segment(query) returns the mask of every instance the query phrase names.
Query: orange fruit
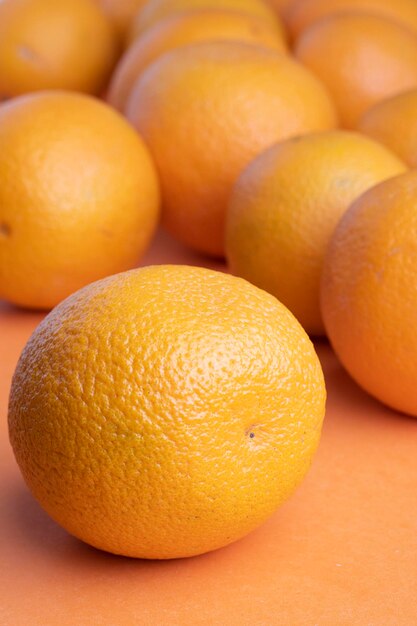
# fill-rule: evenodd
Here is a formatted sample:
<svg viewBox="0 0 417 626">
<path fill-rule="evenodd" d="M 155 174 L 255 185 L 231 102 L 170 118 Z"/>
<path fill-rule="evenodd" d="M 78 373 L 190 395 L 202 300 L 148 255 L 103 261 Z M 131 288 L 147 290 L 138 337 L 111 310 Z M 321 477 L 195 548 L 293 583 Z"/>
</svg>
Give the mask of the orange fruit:
<svg viewBox="0 0 417 626">
<path fill-rule="evenodd" d="M 124 41 L 128 34 L 132 23 L 141 8 L 146 4 L 147 0 L 96 0 L 105 12 L 111 19 L 122 41 Z"/>
<path fill-rule="evenodd" d="M 336 123 L 334 107 L 325 90 L 315 77 L 289 57 L 266 49 L 235 42 L 216 42 L 187 46 L 172 51 L 159 58 L 145 71 L 138 83 L 128 105 L 128 115 L 146 141 L 156 162 L 160 174 L 163 198 L 163 218 L 166 226 L 178 239 L 197 250 L 213 255 L 222 255 L 224 251 L 224 223 L 227 204 L 233 184 L 241 170 L 260 152 L 277 141 L 300 133 L 334 127 Z"/>
<path fill-rule="evenodd" d="M 417 4 L 416 0 L 300 0 L 292 2 L 286 14 L 286 22 L 291 33 L 294 37 L 298 37 L 305 29 L 322 18 L 327 16 L 348 13 L 371 15 L 375 15 L 387 18 L 399 23 L 417 32 Z"/>
<path fill-rule="evenodd" d="M 200 11 L 179 14 L 163 20 L 145 32 L 131 47 L 126 53 L 117 67 L 110 84 L 108 96 L 109 102 L 119 110 L 123 111 L 133 88 L 139 76 L 150 63 L 167 51 L 192 43 L 211 40 L 233 40 L 256 44 L 280 51 L 285 52 L 286 46 L 285 39 L 275 23 L 246 14 L 230 11 Z"/>
<path fill-rule="evenodd" d="M 0 297 L 22 306 L 37 308 L 49 308 L 85 284 L 112 273 L 132 267 L 147 246 L 156 225 L 159 203 L 158 184 L 154 167 L 145 145 L 125 120 L 105 104 L 81 94 L 58 92 L 43 92 L 14 99 L 0 108 L 0 270 Z"/>
<path fill-rule="evenodd" d="M 116 36 L 110 22 L 93 0 L 12 0 L 3 0 L 0 4 L 0 94 L 3 99 L 30 92 L 52 88 L 60 88 L 96 94 L 103 89 L 116 60 L 117 50 Z"/>
<path fill-rule="evenodd" d="M 417 285 L 417 172 L 413 171 L 384 182 L 365 193 L 351 206 L 335 230 L 326 257 L 322 280 L 322 312 L 327 331 L 336 353 L 353 378 L 366 390 L 381 401 L 398 410 L 417 416 L 417 337 L 416 333 Z"/>
<path fill-rule="evenodd" d="M 386 19 L 370 15 L 358 15 L 353 14 L 328 17 L 316 23 L 305 31 L 297 41 L 295 49 L 296 57 L 319 77 L 328 88 L 338 108 L 344 127 L 355 127 L 362 114 L 373 105 L 386 98 L 417 86 L 417 37 L 410 31 L 400 25 Z"/>
<path fill-rule="evenodd" d="M 176 45 L 178 40 L 180 44 L 196 41 L 209 38 L 213 39 L 232 38 L 261 44 L 276 48 L 282 51 L 287 51 L 287 35 L 283 25 L 278 16 L 266 20 L 264 15 L 260 15 L 243 10 L 238 10 L 225 6 L 212 4 L 211 6 L 170 13 L 160 18 L 142 32 L 140 16 L 133 23 L 127 39 L 128 43 L 133 44 L 136 40 L 144 37 L 148 30 L 153 30 L 161 24 L 171 24 L 166 26 L 166 35 L 164 29 L 154 31 L 161 37 L 172 37 L 177 28 L 178 30 L 177 39 L 172 40 Z"/>
<path fill-rule="evenodd" d="M 269 21 L 276 22 L 278 18 L 274 10 L 263 0 L 149 0 L 137 15 L 132 25 L 131 40 L 135 38 L 151 26 L 155 25 L 159 21 L 165 18 L 179 13 L 202 9 L 221 10 L 231 10 L 246 13 L 253 16 L 263 18 Z"/>
<path fill-rule="evenodd" d="M 14 375 L 9 406 L 9 434 L 16 458 L 30 490 L 49 514 L 71 534 L 98 548 L 132 557 L 164 559 L 191 556 L 218 548 L 238 539 L 259 525 L 289 496 L 305 474 L 319 441 L 325 401 L 325 390 L 321 368 L 311 342 L 290 312 L 273 297 L 240 279 L 219 272 L 183 266 L 153 266 L 113 276 L 86 287 L 57 307 L 38 327 L 23 352 Z"/>
<path fill-rule="evenodd" d="M 401 157 L 410 167 L 417 168 L 417 89 L 403 93 L 383 101 L 368 110 L 360 121 L 359 126 L 360 130 L 384 144 Z"/>
<path fill-rule="evenodd" d="M 232 193 L 227 217 L 226 240 L 227 257 L 233 272 L 273 294 L 292 311 L 307 332 L 317 335 L 324 333 L 319 304 L 320 278 L 326 247 L 337 222 L 353 200 L 375 184 L 405 171 L 406 167 L 398 158 L 383 146 L 356 133 L 341 130 L 303 136 L 278 144 L 257 157 L 241 174 Z"/>
</svg>

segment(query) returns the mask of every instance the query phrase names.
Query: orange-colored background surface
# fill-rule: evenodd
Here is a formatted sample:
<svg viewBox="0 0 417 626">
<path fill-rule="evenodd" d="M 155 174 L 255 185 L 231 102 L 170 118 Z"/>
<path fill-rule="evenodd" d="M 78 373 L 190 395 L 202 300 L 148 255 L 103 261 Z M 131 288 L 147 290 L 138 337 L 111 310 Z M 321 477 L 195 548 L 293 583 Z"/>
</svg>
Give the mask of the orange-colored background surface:
<svg viewBox="0 0 417 626">
<path fill-rule="evenodd" d="M 0 303 L 0 613 L 0 626 L 186 626 L 190 625 L 249 626 L 417 626 L 417 420 L 393 413 L 368 397 L 346 376 L 325 341 L 317 345 L 328 385 L 328 407 L 322 441 L 311 471 L 294 496 L 263 527 L 226 549 L 191 559 L 157 562 L 128 559 L 99 552 L 72 538 L 47 517 L 27 491 L 13 458 L 7 435 L 7 397 L 13 368 L 26 340 L 43 315 L 19 311 Z M 160 234 L 144 263 L 175 262 L 198 264 L 204 263 Z"/>
</svg>

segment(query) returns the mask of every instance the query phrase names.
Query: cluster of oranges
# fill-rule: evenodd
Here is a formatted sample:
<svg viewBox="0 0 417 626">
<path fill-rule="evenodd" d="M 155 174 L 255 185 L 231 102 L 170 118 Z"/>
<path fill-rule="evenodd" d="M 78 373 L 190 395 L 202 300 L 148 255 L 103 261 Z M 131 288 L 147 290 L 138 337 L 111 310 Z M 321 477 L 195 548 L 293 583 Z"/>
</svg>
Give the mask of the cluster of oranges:
<svg viewBox="0 0 417 626">
<path fill-rule="evenodd" d="M 58 305 L 34 333 L 18 364 L 12 389 L 9 418 L 11 442 L 27 483 L 48 512 L 69 531 L 93 545 L 118 553 L 157 559 L 197 554 L 231 542 L 259 524 L 290 494 L 306 472 L 319 440 L 326 396 L 321 369 L 308 335 L 327 335 L 342 363 L 362 387 L 393 408 L 417 416 L 417 334 L 415 330 L 417 263 L 417 126 L 417 2 L 411 0 L 63 0 L 5 0 L 0 3 L 0 199 L 0 296 L 21 307 L 48 309 Z M 176 239 L 205 256 L 225 257 L 232 275 L 196 268 L 165 266 L 132 270 L 149 244 L 160 220 Z"/>
</svg>

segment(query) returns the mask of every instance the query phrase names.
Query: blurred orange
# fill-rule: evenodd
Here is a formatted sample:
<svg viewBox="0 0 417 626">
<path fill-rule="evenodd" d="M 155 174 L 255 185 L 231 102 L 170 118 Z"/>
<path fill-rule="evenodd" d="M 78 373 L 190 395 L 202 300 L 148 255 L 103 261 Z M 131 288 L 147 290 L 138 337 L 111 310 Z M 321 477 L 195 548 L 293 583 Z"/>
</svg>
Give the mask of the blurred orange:
<svg viewBox="0 0 417 626">
<path fill-rule="evenodd" d="M 317 75 L 327 87 L 336 102 L 343 126 L 350 128 L 354 128 L 362 114 L 373 105 L 386 98 L 417 86 L 417 38 L 411 31 L 392 21 L 377 16 L 348 14 L 327 17 L 315 23 L 303 33 L 297 41 L 295 48 L 296 58 Z"/>
<path fill-rule="evenodd" d="M 38 93 L 17 98 L 0 107 L 0 255 L 0 297 L 19 305 L 34 308 L 49 308 L 87 283 L 134 266 L 148 244 L 156 226 L 159 207 L 159 190 L 155 169 L 143 141 L 120 115 L 98 100 L 80 94 L 58 91 Z"/>
<path fill-rule="evenodd" d="M 367 189 L 384 180 L 405 171 L 406 167 L 400 159 L 379 143 L 357 133 L 338 130 L 312 134 L 282 142 L 258 156 L 240 175 L 231 195 L 226 222 L 226 251 L 232 272 L 275 295 L 283 304 L 289 308 L 308 333 L 316 335 L 325 334 L 319 304 L 320 278 L 326 247 L 337 222 L 352 202 Z"/>
<path fill-rule="evenodd" d="M 417 4 L 416 0 L 294 0 L 286 12 L 286 22 L 292 36 L 297 37 L 307 28 L 320 19 L 327 16 L 347 13 L 375 15 L 391 19 L 417 32 Z"/>
<path fill-rule="evenodd" d="M 416 208 L 417 188 L 417 171 L 412 171 L 390 179 L 374 187 L 360 197 L 349 209 L 337 226 L 327 252 L 322 277 L 321 304 L 326 330 L 337 355 L 354 379 L 367 391 L 394 409 L 417 416 L 417 344 L 416 321 L 417 299 L 417 212 Z"/>
<path fill-rule="evenodd" d="M 277 21 L 277 13 L 263 0 L 149 0 L 138 14 L 132 26 L 131 39 L 133 39 L 140 34 L 146 29 L 155 24 L 161 19 L 186 11 L 205 9 L 220 10 L 230 10 L 242 12 L 255 16 L 264 18 L 270 21 Z"/>
<path fill-rule="evenodd" d="M 367 111 L 360 121 L 358 129 L 376 139 L 390 148 L 397 154 L 412 168 L 417 168 L 417 89 L 403 93 L 383 101 Z"/>
<path fill-rule="evenodd" d="M 213 42 L 196 44 L 176 49 L 160 57 L 142 75 L 129 102 L 128 115 L 147 143 L 154 157 L 161 179 L 163 198 L 163 218 L 166 226 L 177 238 L 195 249 L 213 255 L 224 255 L 224 221 L 229 194 L 238 174 L 253 157 L 276 141 L 305 132 L 333 128 L 337 122 L 334 107 L 325 89 L 314 76 L 289 56 L 255 46 L 234 42 Z"/>
<path fill-rule="evenodd" d="M 285 52 L 287 48 L 282 32 L 274 21 L 269 22 L 263 19 L 248 14 L 231 11 L 206 11 L 203 10 L 178 14 L 164 19 L 146 31 L 127 51 L 117 67 L 110 84 L 108 96 L 109 102 L 119 110 L 123 111 L 133 88 L 139 76 L 150 63 L 165 52 L 184 45 L 207 40 L 235 40 L 255 44 Z"/>
<path fill-rule="evenodd" d="M 0 4 L 0 94 L 3 99 L 29 92 L 51 88 L 60 88 L 96 94 L 100 93 L 109 77 L 116 60 L 118 46 L 116 34 L 110 22 L 93 0 L 11 0 L 3 0 Z"/>
</svg>

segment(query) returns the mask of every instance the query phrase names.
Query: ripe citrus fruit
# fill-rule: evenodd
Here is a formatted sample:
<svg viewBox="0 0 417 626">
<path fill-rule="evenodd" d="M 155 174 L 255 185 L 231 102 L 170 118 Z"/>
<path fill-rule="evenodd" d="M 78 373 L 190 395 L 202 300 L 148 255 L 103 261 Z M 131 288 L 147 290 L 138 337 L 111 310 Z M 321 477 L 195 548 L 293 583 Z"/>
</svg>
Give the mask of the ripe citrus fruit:
<svg viewBox="0 0 417 626">
<path fill-rule="evenodd" d="M 304 32 L 298 40 L 295 49 L 295 56 L 319 77 L 328 88 L 336 103 L 344 126 L 354 128 L 362 114 L 373 105 L 386 98 L 417 86 L 417 38 L 414 33 L 394 22 L 377 16 L 352 14 L 327 17 L 314 24 Z"/>
<path fill-rule="evenodd" d="M 387 18 L 399 23 L 417 32 L 417 4 L 416 0 L 299 0 L 292 3 L 286 13 L 286 22 L 291 33 L 294 37 L 298 37 L 305 29 L 320 19 L 327 16 L 348 13 L 375 15 Z"/>
<path fill-rule="evenodd" d="M 417 285 L 417 172 L 410 172 L 384 182 L 365 193 L 354 203 L 341 220 L 332 238 L 326 257 L 322 279 L 322 312 L 327 331 L 336 353 L 353 378 L 367 391 L 386 404 L 398 410 L 417 416 L 417 336 L 416 331 Z"/>
<path fill-rule="evenodd" d="M 276 24 L 247 14 L 230 11 L 201 11 L 180 14 L 163 20 L 145 32 L 128 50 L 120 62 L 113 76 L 109 89 L 108 98 L 109 102 L 119 110 L 123 111 L 134 86 L 139 76 L 150 63 L 167 51 L 192 43 L 211 40 L 233 40 L 256 44 L 284 52 L 286 51 L 286 43 Z"/>
<path fill-rule="evenodd" d="M 273 297 L 242 280 L 219 272 L 183 266 L 153 266 L 109 277 L 79 291 L 56 308 L 36 330 L 22 354 L 14 376 L 10 399 L 9 422 L 11 443 L 26 482 L 45 510 L 69 532 L 98 548 L 133 557 L 165 559 L 195 555 L 224 546 L 261 524 L 291 493 L 307 471 L 319 441 L 325 401 L 325 389 L 320 365 L 311 342 L 290 312 Z"/>
<path fill-rule="evenodd" d="M 227 203 L 232 186 L 239 173 L 253 157 L 276 141 L 299 133 L 330 128 L 336 125 L 335 111 L 326 91 L 313 75 L 287 56 L 270 50 L 235 42 L 218 42 L 197 44 L 176 49 L 159 58 L 144 72 L 135 89 L 128 106 L 128 114 L 146 141 L 155 159 L 161 179 L 163 199 L 163 218 L 168 229 L 185 244 L 208 254 L 219 255 L 224 254 L 224 222 Z"/>
<path fill-rule="evenodd" d="M 102 8 L 106 14 L 108 14 L 114 24 L 117 31 L 122 41 L 124 41 L 128 35 L 132 23 L 139 11 L 145 4 L 147 0 L 96 0 Z"/>
<path fill-rule="evenodd" d="M 254 16 L 263 18 L 273 22 L 278 20 L 276 13 L 264 0 L 149 0 L 138 14 L 132 26 L 133 30 L 131 37 L 138 36 L 146 29 L 154 25 L 160 20 L 172 15 L 184 12 L 202 9 L 225 10 L 231 10 L 246 13 Z"/>
<path fill-rule="evenodd" d="M 147 150 L 142 141 L 125 120 L 105 104 L 81 94 L 58 92 L 43 92 L 14 99 L 0 108 L 0 259 L 0 296 L 20 305 L 37 308 L 49 308 L 80 287 L 103 276 L 132 267 L 149 242 L 157 221 L 159 201 L 158 185 L 155 170 Z"/>
<path fill-rule="evenodd" d="M 232 271 L 273 294 L 292 311 L 307 332 L 318 335 L 324 332 L 319 306 L 320 278 L 325 251 L 333 230 L 341 216 L 354 199 L 376 183 L 405 171 L 406 167 L 398 158 L 383 146 L 356 133 L 344 131 L 333 131 L 308 135 L 278 144 L 257 157 L 240 176 L 233 191 L 228 211 L 226 234 L 226 252 Z"/>
<path fill-rule="evenodd" d="M 397 95 L 381 102 L 366 112 L 359 123 L 359 127 L 361 131 L 376 139 L 390 148 L 397 154 L 412 168 L 417 168 L 417 89 Z"/>
<path fill-rule="evenodd" d="M 102 90 L 116 61 L 117 47 L 116 35 L 110 22 L 93 0 L 12 0 L 3 0 L 0 4 L 0 96 L 4 99 L 29 92 L 51 88 L 61 88 L 97 94 Z"/>
</svg>

